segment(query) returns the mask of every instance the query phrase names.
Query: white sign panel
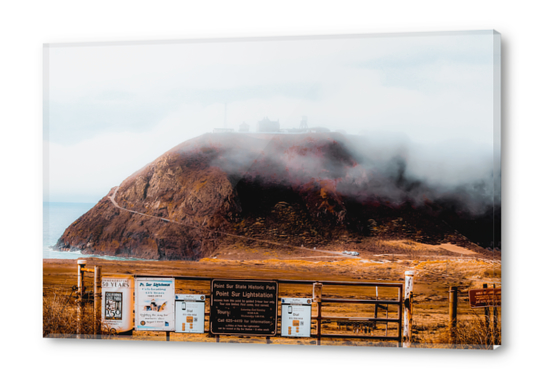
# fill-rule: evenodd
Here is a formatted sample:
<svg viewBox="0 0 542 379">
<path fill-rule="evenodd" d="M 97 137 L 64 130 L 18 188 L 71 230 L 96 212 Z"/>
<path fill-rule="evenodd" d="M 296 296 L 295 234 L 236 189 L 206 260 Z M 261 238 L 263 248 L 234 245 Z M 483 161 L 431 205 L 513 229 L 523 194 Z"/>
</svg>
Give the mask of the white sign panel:
<svg viewBox="0 0 542 379">
<path fill-rule="evenodd" d="M 134 308 L 133 295 L 133 277 L 126 276 L 126 277 L 119 276 L 117 277 L 102 277 L 102 322 L 103 326 L 113 332 L 118 333 L 128 331 L 133 329 L 133 312 Z"/>
<path fill-rule="evenodd" d="M 174 306 L 175 296 L 175 278 L 135 278 L 135 285 L 136 304 L 135 317 L 135 324 L 136 330 L 169 331 L 175 330 Z"/>
<path fill-rule="evenodd" d="M 311 325 L 312 298 L 281 298 L 281 335 L 287 337 L 310 337 Z"/>
<path fill-rule="evenodd" d="M 176 313 L 175 322 L 176 327 L 175 332 L 182 333 L 204 333 L 205 317 L 205 295 L 181 294 L 175 294 L 176 305 L 175 312 Z"/>
</svg>

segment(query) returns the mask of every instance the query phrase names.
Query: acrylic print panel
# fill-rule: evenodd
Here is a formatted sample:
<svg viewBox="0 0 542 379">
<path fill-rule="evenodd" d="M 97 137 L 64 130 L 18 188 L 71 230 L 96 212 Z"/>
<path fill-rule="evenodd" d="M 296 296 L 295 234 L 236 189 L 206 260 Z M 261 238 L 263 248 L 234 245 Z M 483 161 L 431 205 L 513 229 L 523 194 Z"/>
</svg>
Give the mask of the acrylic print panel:
<svg viewBox="0 0 542 379">
<path fill-rule="evenodd" d="M 493 31 L 199 40 L 115 43 L 57 44 L 44 46 L 44 155 L 43 337 L 62 337 L 287 344 L 489 349 L 501 344 L 500 311 L 501 266 L 500 143 L 500 35 Z"/>
</svg>

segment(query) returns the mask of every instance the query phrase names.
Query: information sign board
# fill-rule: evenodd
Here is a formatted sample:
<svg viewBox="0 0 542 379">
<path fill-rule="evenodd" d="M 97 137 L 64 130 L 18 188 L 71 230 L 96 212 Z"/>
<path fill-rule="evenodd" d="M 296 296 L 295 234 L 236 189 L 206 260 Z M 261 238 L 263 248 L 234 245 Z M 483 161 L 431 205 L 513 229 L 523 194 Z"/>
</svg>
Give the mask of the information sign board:
<svg viewBox="0 0 542 379">
<path fill-rule="evenodd" d="M 136 330 L 171 331 L 175 330 L 174 304 L 175 298 L 175 278 L 135 278 L 135 284 L 136 306 L 135 318 Z"/>
<path fill-rule="evenodd" d="M 211 316 L 210 329 L 212 334 L 246 335 L 255 336 L 275 336 L 277 327 L 277 312 L 278 284 L 274 281 L 258 281 L 220 280 L 216 279 L 211 282 Z"/>
<path fill-rule="evenodd" d="M 205 295 L 181 294 L 175 294 L 175 323 L 176 327 L 175 332 L 180 333 L 204 333 L 205 317 Z"/>
<path fill-rule="evenodd" d="M 469 290 L 469 301 L 472 308 L 491 307 L 501 307 L 501 288 L 485 288 L 483 289 L 477 289 Z"/>
<path fill-rule="evenodd" d="M 102 324 L 111 331 L 118 333 L 128 331 L 133 329 L 133 312 L 134 308 L 133 297 L 133 277 L 129 276 L 122 276 L 108 277 L 104 276 L 102 279 Z"/>
<path fill-rule="evenodd" d="M 281 335 L 287 337 L 310 337 L 311 326 L 312 300 L 311 298 L 281 298 Z"/>
</svg>

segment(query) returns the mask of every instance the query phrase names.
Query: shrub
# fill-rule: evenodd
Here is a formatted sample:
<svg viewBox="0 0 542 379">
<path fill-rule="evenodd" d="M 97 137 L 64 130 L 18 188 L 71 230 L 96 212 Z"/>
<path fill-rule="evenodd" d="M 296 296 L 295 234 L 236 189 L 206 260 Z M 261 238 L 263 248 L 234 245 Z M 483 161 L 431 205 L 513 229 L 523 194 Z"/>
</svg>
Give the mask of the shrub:
<svg viewBox="0 0 542 379">
<path fill-rule="evenodd" d="M 71 291 L 65 290 L 56 290 L 51 295 L 43 297 L 43 337 L 74 337 L 77 333 L 77 310 L 75 292 L 73 289 Z M 93 336 L 94 330 L 93 305 L 85 304 L 83 310 L 81 332 L 84 338 Z"/>
<path fill-rule="evenodd" d="M 467 319 L 458 320 L 456 328 L 452 331 L 448 330 L 440 335 L 435 342 L 448 345 L 448 347 L 466 349 L 472 348 L 485 349 L 493 349 L 495 345 L 501 345 L 501 326 L 498 322 L 494 331 L 493 328 L 493 320 L 488 324 L 485 317 L 474 313 L 470 313 Z"/>
</svg>

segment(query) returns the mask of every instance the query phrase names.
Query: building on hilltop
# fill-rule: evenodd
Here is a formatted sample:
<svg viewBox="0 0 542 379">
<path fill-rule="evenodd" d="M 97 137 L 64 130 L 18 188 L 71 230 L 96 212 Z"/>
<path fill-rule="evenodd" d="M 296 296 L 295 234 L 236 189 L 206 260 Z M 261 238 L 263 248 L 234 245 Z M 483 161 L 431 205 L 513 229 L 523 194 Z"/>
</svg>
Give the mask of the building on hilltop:
<svg viewBox="0 0 542 379">
<path fill-rule="evenodd" d="M 270 121 L 268 117 L 264 117 L 261 121 L 258 122 L 258 132 L 279 132 L 280 130 L 280 124 L 278 120 L 276 121 Z"/>
<path fill-rule="evenodd" d="M 300 123 L 300 127 L 298 128 L 303 129 L 308 129 L 308 124 L 307 120 L 308 120 L 307 116 L 302 116 L 302 119 Z"/>
<path fill-rule="evenodd" d="M 234 129 L 226 128 L 214 128 L 213 131 L 213 133 L 229 133 L 234 132 Z"/>
<path fill-rule="evenodd" d="M 239 127 L 239 132 L 243 132 L 244 133 L 249 132 L 250 126 L 245 122 L 243 122 Z"/>
<path fill-rule="evenodd" d="M 308 132 L 315 133 L 325 133 L 330 132 L 330 129 L 323 127 L 310 127 L 312 128 L 307 128 Z"/>
</svg>

